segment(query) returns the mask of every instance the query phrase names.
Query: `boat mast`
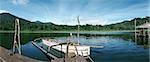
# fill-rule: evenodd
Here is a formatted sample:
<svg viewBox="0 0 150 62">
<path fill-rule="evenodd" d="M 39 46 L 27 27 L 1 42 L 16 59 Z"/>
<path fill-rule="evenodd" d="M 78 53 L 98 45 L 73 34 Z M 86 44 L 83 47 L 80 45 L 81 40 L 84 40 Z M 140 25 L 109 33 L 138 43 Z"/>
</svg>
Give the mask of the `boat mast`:
<svg viewBox="0 0 150 62">
<path fill-rule="evenodd" d="M 80 25 L 79 16 L 77 16 L 78 26 L 78 30 L 77 34 L 78 40 L 78 46 L 79 44 L 79 35 Z"/>
<path fill-rule="evenodd" d="M 18 50 L 19 54 L 21 54 L 21 50 L 20 41 L 20 26 L 19 19 L 16 19 L 15 22 L 15 30 L 14 39 L 13 48 L 13 52 L 14 54 L 16 50 Z M 16 49 L 16 48 L 17 48 L 17 49 Z"/>
<path fill-rule="evenodd" d="M 134 22 L 135 28 L 135 33 L 134 31 L 135 35 L 135 43 L 137 40 L 136 41 L 137 37 L 136 33 L 137 35 L 136 30 L 136 18 Z"/>
</svg>

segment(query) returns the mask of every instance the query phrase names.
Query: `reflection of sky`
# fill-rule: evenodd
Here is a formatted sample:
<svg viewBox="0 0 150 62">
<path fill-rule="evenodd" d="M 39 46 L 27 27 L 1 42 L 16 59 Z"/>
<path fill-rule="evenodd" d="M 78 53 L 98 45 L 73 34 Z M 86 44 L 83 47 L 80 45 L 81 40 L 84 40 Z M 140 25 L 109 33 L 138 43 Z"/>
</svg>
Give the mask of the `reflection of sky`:
<svg viewBox="0 0 150 62">
<path fill-rule="evenodd" d="M 52 22 L 58 24 L 68 24 L 70 25 L 75 24 L 77 23 L 75 18 L 79 15 L 81 19 L 81 24 L 108 24 L 113 23 L 120 22 L 125 19 L 131 19 L 137 17 L 142 17 L 150 15 L 148 13 L 149 8 L 148 7 L 149 0 L 0 0 L 0 12 L 9 12 L 18 16 L 32 21 L 36 21 L 38 20 L 44 22 Z"/>
<path fill-rule="evenodd" d="M 96 62 L 101 62 L 99 61 L 106 62 L 124 62 L 128 61 L 129 62 L 148 62 L 149 56 L 149 52 L 148 48 L 146 49 L 138 45 L 135 45 L 137 44 L 132 41 L 134 40 L 131 40 L 131 35 L 128 39 L 128 36 L 127 39 L 124 39 L 124 37 L 116 36 L 89 36 L 91 37 L 80 36 L 80 43 L 85 45 L 96 46 L 104 46 L 104 48 L 91 48 L 91 56 L 94 60 Z M 64 42 L 70 37 L 66 37 L 66 36 L 64 37 L 54 37 L 58 40 L 62 42 Z M 78 39 L 77 38 L 76 36 L 72 36 L 74 37 L 72 38 L 74 41 Z M 29 43 L 25 44 L 28 45 L 28 44 Z M 29 51 L 32 52 L 34 51 Z"/>
</svg>

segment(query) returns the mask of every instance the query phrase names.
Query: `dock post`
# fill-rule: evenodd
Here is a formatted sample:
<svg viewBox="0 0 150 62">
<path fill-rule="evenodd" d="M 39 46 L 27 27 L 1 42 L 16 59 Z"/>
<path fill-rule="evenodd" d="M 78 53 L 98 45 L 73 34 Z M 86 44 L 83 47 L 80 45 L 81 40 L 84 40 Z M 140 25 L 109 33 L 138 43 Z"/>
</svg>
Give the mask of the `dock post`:
<svg viewBox="0 0 150 62">
<path fill-rule="evenodd" d="M 20 39 L 20 26 L 19 19 L 16 19 L 15 22 L 15 32 L 14 36 L 13 49 L 13 55 L 15 53 L 16 49 L 16 47 L 19 53 L 20 54 L 21 54 L 21 50 Z"/>
<path fill-rule="evenodd" d="M 77 17 L 78 25 L 78 30 L 77 34 L 78 40 L 78 44 L 79 46 L 79 41 L 80 43 L 79 38 L 79 37 L 80 25 L 79 16 Z"/>
<path fill-rule="evenodd" d="M 136 18 L 134 22 L 135 28 L 135 32 L 134 33 L 135 39 L 135 43 L 137 43 L 137 37 L 136 33 L 137 35 L 136 28 Z"/>
<path fill-rule="evenodd" d="M 50 48 L 52 47 L 48 46 L 47 50 L 48 48 L 48 52 L 50 52 Z"/>
<path fill-rule="evenodd" d="M 150 45 L 150 28 L 148 28 L 148 45 Z"/>
</svg>

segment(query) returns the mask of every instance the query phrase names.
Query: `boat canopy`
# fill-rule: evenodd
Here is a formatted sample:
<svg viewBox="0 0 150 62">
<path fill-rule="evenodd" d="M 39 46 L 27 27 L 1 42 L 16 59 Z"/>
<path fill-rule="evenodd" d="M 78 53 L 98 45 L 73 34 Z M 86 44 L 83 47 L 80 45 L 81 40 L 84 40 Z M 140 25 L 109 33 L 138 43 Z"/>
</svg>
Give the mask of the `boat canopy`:
<svg viewBox="0 0 150 62">
<path fill-rule="evenodd" d="M 150 23 L 145 23 L 145 24 L 135 27 L 137 28 L 145 28 L 150 29 Z"/>
</svg>

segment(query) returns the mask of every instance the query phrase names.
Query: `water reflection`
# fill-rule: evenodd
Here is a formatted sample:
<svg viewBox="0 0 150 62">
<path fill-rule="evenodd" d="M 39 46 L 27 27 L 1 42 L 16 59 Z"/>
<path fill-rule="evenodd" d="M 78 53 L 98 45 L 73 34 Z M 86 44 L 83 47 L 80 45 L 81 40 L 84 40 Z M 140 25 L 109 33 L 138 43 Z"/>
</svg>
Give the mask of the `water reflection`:
<svg viewBox="0 0 150 62">
<path fill-rule="evenodd" d="M 148 62 L 149 60 L 149 48 L 145 48 L 147 45 L 148 47 L 148 38 L 140 37 L 136 39 L 138 41 L 135 41 L 134 34 L 135 33 L 127 33 L 129 34 L 123 33 L 125 34 L 81 34 L 80 39 L 81 46 L 82 45 L 92 45 L 97 46 L 101 45 L 105 47 L 103 49 L 97 48 L 91 48 L 91 56 L 95 61 L 96 62 Z M 69 33 L 50 33 L 52 34 L 44 33 L 21 33 L 21 37 L 22 51 L 23 55 L 36 59 L 43 60 L 48 60 L 44 54 L 41 51 L 35 47 L 34 47 L 30 41 L 32 41 L 36 38 L 43 37 L 48 37 L 57 39 L 61 42 L 63 42 L 67 40 L 69 36 Z M 6 48 L 10 49 L 12 48 L 13 36 L 14 36 L 13 33 L 0 33 L 0 45 Z M 77 38 L 75 33 L 73 33 L 73 35 L 71 39 L 75 41 L 76 43 L 77 39 Z"/>
<path fill-rule="evenodd" d="M 44 37 L 60 37 L 69 36 L 69 34 L 62 33 L 58 34 L 60 33 L 53 33 L 49 34 L 45 33 L 21 33 L 21 45 L 23 45 L 31 41 L 32 41 L 37 38 Z M 0 46 L 2 46 L 8 49 L 11 49 L 13 44 L 14 33 L 0 33 Z"/>
<path fill-rule="evenodd" d="M 145 48 L 149 47 L 149 38 L 147 37 L 140 37 L 138 36 L 136 40 L 136 44 L 139 45 L 141 45 L 145 47 Z"/>
<path fill-rule="evenodd" d="M 120 34 L 121 33 L 117 34 L 81 34 L 82 37 L 83 35 L 86 39 L 90 39 L 100 37 L 109 37 L 107 36 L 115 38 L 120 38 L 124 40 L 131 41 L 135 42 L 137 45 L 141 45 L 148 46 L 149 38 L 147 37 L 137 37 L 137 38 L 135 41 L 134 33 Z M 68 37 L 69 35 L 69 33 L 49 33 L 51 34 L 43 33 L 21 33 L 21 44 L 23 45 L 30 41 L 32 41 L 36 38 L 43 37 L 49 37 L 53 38 L 58 37 L 56 38 L 60 37 L 60 38 L 64 37 Z M 15 35 L 12 33 L 0 33 L 0 45 L 4 47 L 9 49 L 12 48 L 13 36 Z M 73 40 L 76 41 L 76 35 L 77 34 L 73 33 L 74 37 Z M 89 40 L 92 41 L 94 40 Z M 107 40 L 106 38 L 105 40 Z M 109 39 L 108 40 L 109 42 Z"/>
</svg>

